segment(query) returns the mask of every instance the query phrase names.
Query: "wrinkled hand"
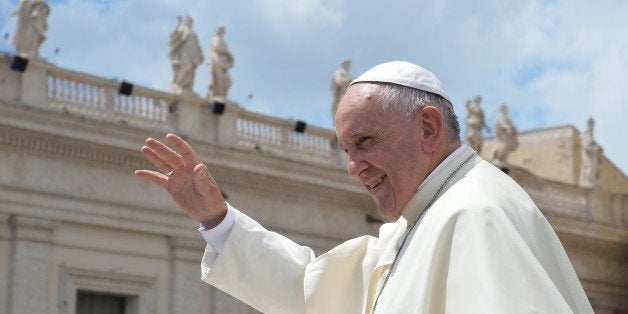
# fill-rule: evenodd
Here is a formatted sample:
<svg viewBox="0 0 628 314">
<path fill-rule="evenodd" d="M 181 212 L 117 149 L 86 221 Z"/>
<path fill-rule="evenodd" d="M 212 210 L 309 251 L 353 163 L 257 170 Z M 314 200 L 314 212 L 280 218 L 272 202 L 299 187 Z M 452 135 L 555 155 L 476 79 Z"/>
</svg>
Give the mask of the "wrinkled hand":
<svg viewBox="0 0 628 314">
<path fill-rule="evenodd" d="M 175 134 L 167 134 L 166 139 L 176 150 L 176 151 L 156 139 L 148 138 L 140 151 L 156 167 L 161 171 L 143 170 L 136 170 L 135 175 L 140 178 L 148 180 L 162 186 L 191 218 L 199 222 L 206 228 L 213 228 L 223 220 L 227 211 L 227 205 L 216 182 L 198 155 L 189 144 Z"/>
</svg>

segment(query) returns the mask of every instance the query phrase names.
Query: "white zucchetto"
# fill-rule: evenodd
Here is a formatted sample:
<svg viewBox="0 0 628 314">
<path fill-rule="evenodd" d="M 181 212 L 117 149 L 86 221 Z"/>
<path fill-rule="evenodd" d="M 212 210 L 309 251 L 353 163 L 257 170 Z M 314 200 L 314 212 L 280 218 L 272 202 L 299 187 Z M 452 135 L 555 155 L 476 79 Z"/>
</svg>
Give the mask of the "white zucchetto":
<svg viewBox="0 0 628 314">
<path fill-rule="evenodd" d="M 379 82 L 396 84 L 436 94 L 444 98 L 453 104 L 452 100 L 446 92 L 443 85 L 433 73 L 419 66 L 409 62 L 403 61 L 392 61 L 375 66 L 351 82 L 351 85 L 362 82 Z"/>
</svg>

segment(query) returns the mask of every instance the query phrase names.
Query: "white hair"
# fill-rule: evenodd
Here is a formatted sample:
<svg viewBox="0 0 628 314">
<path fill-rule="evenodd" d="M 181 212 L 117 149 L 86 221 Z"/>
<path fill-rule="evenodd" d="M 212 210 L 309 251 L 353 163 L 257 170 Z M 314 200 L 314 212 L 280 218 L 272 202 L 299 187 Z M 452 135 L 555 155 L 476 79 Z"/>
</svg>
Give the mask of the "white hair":
<svg viewBox="0 0 628 314">
<path fill-rule="evenodd" d="M 460 141 L 460 128 L 458 119 L 453 109 L 453 105 L 446 99 L 436 94 L 417 89 L 395 84 L 383 83 L 371 83 L 379 87 L 379 94 L 378 92 L 379 102 L 384 110 L 394 109 L 404 116 L 406 121 L 410 121 L 419 110 L 426 106 L 431 105 L 437 108 L 441 114 L 446 127 L 448 138 L 452 141 Z"/>
</svg>

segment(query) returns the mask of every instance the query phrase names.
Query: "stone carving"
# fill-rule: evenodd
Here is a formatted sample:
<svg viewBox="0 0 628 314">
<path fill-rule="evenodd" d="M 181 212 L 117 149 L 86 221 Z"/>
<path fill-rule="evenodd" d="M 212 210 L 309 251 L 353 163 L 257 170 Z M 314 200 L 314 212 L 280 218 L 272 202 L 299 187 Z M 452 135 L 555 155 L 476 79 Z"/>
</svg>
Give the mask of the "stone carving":
<svg viewBox="0 0 628 314">
<path fill-rule="evenodd" d="M 484 116 L 484 112 L 480 105 L 482 99 L 480 95 L 473 97 L 473 100 L 467 100 L 466 103 L 467 112 L 466 125 L 466 134 L 465 138 L 466 144 L 475 150 L 480 155 L 483 143 L 482 129 L 486 129 L 490 133 L 490 128 L 486 125 Z"/>
<path fill-rule="evenodd" d="M 194 81 L 195 71 L 198 65 L 201 64 L 204 58 L 198 40 L 196 33 L 192 30 L 193 20 L 190 16 L 186 16 L 183 20 L 181 16 L 178 16 L 178 21 L 176 26 L 170 35 L 169 43 L 170 49 L 169 56 L 173 70 L 173 77 L 170 88 L 170 92 L 179 94 L 185 92 L 192 92 Z"/>
<path fill-rule="evenodd" d="M 11 14 L 18 17 L 18 21 L 15 33 L 13 39 L 13 44 L 16 50 L 17 55 L 24 58 L 38 58 L 40 46 L 46 38 L 46 32 L 48 28 L 47 21 L 50 11 L 49 5 L 43 0 L 20 0 L 20 6 Z"/>
<path fill-rule="evenodd" d="M 593 140 L 593 129 L 595 122 L 592 116 L 588 120 L 586 131 L 582 134 L 581 141 L 581 149 L 582 161 L 579 182 L 580 186 L 588 188 L 593 188 L 597 182 L 599 160 L 602 153 L 602 148 Z"/>
<path fill-rule="evenodd" d="M 352 60 L 348 59 L 343 60 L 339 69 L 334 72 L 331 84 L 332 96 L 332 119 L 335 119 L 335 114 L 338 108 L 338 105 L 348 86 L 353 79 L 349 72 Z"/>
<path fill-rule="evenodd" d="M 508 167 L 507 156 L 518 147 L 517 131 L 508 113 L 508 108 L 506 104 L 502 104 L 500 107 L 500 114 L 494 119 L 495 139 L 495 146 L 491 162 L 499 167 Z"/>
<path fill-rule="evenodd" d="M 208 99 L 214 97 L 227 98 L 228 91 L 232 84 L 232 81 L 228 70 L 234 66 L 234 58 L 224 40 L 224 35 L 226 30 L 224 25 L 217 28 L 216 33 L 212 41 L 210 51 L 210 56 L 211 60 L 209 64 L 211 77 L 211 82 L 207 94 Z"/>
</svg>

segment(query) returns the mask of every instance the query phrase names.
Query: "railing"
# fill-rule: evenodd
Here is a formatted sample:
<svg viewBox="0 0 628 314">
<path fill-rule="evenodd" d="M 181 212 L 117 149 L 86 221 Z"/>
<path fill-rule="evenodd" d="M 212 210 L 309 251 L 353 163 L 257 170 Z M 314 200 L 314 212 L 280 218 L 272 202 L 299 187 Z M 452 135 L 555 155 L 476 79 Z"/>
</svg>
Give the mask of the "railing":
<svg viewBox="0 0 628 314">
<path fill-rule="evenodd" d="M 124 124 L 135 127 L 158 131 L 170 130 L 181 131 L 186 135 L 235 148 L 329 168 L 343 168 L 344 164 L 335 147 L 335 133 L 331 130 L 308 125 L 305 132 L 294 132 L 294 121 L 274 117 L 244 110 L 234 103 L 228 102 L 232 110 L 227 109 L 225 114 L 215 120 L 203 110 L 207 101 L 193 94 L 177 95 L 135 86 L 130 96 L 118 93 L 119 81 L 63 69 L 44 63 L 41 72 L 45 77 L 45 104 L 36 103 L 38 106 L 89 119 Z M 217 134 L 225 139 L 213 139 L 212 134 Z M 179 107 L 171 115 L 170 108 Z"/>
<path fill-rule="evenodd" d="M 517 178 L 518 183 L 522 185 L 530 196 L 540 208 L 548 212 L 582 218 L 590 218 L 590 209 L 587 200 L 587 190 L 582 188 L 561 183 L 544 180 L 528 180 Z"/>
<path fill-rule="evenodd" d="M 236 119 L 238 146 L 243 148 L 255 150 L 260 153 L 265 153 L 280 157 L 287 158 L 324 166 L 337 167 L 342 166 L 338 162 L 336 151 L 334 147 L 335 136 L 332 131 L 312 126 L 306 126 L 307 132 L 300 133 L 293 130 L 294 126 L 293 121 L 280 119 L 250 112 L 244 111 Z"/>
<path fill-rule="evenodd" d="M 628 226 L 627 221 L 624 214 L 628 208 L 628 194 L 619 192 L 615 192 L 585 188 L 561 182 L 554 181 L 537 177 L 531 174 L 518 174 L 515 172 L 512 176 L 525 190 L 530 196 L 538 207 L 546 214 L 575 218 L 584 221 L 590 221 L 610 225 Z"/>
<path fill-rule="evenodd" d="M 50 107 L 67 113 L 79 115 L 83 117 L 101 120 L 121 122 L 137 127 L 163 130 L 168 128 L 168 104 L 174 102 L 175 97 L 169 94 L 140 87 L 135 87 L 132 95 L 123 95 L 118 93 L 118 81 L 109 80 L 98 77 L 52 67 L 48 71 L 46 84 L 47 90 L 46 94 Z"/>
</svg>

